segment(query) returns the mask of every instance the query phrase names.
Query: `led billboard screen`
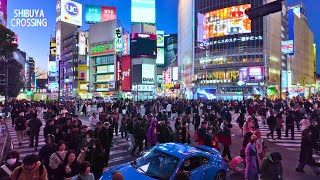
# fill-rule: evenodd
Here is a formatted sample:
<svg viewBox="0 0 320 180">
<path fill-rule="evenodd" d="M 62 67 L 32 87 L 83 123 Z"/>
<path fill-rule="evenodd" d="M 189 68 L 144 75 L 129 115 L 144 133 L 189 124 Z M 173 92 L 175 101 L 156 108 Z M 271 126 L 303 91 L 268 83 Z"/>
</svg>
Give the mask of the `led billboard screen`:
<svg viewBox="0 0 320 180">
<path fill-rule="evenodd" d="M 157 37 L 157 46 L 160 47 L 164 47 L 164 31 L 156 31 Z"/>
<path fill-rule="evenodd" d="M 87 40 L 86 36 L 86 32 L 80 31 L 79 30 L 78 39 L 78 51 L 79 55 L 86 55 L 86 47 L 87 49 L 86 44 L 86 40 Z"/>
<path fill-rule="evenodd" d="M 247 33 L 251 33 L 251 21 L 245 13 L 245 10 L 251 7 L 251 4 L 243 4 L 245 5 L 241 5 L 229 7 L 217 10 L 212 11 L 204 14 L 203 23 L 203 28 L 204 32 L 203 35 L 203 39 L 205 39 L 223 36 L 230 35 Z"/>
<path fill-rule="evenodd" d="M 117 18 L 116 13 L 116 7 L 102 6 L 90 5 L 86 5 L 85 10 L 85 22 L 90 24 L 95 23 L 104 22 L 116 19 Z"/>
<path fill-rule="evenodd" d="M 143 57 L 148 57 L 156 59 L 157 57 L 157 44 L 156 40 L 154 40 L 147 38 L 138 38 L 136 39 L 131 39 L 130 42 L 130 55 L 132 58 Z"/>
<path fill-rule="evenodd" d="M 151 23 L 155 23 L 156 18 L 155 17 L 155 0 L 132 0 L 131 7 L 131 22 Z"/>
<path fill-rule="evenodd" d="M 293 40 L 289 40 L 287 41 L 281 41 L 281 50 L 282 54 L 288 54 L 292 55 L 294 52 L 294 42 Z"/>
<path fill-rule="evenodd" d="M 164 59 L 165 61 L 164 54 L 164 48 L 157 48 L 157 55 L 156 64 L 159 65 L 164 65 Z"/>
</svg>

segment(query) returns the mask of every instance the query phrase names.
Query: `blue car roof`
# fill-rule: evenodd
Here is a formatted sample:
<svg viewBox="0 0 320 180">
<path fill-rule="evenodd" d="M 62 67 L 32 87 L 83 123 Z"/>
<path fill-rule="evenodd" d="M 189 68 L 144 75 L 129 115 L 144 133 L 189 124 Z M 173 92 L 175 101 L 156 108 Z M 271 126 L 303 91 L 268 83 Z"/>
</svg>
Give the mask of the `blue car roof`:
<svg viewBox="0 0 320 180">
<path fill-rule="evenodd" d="M 210 154 L 206 152 L 194 147 L 187 144 L 173 143 L 163 143 L 165 144 L 160 144 L 155 147 L 157 149 L 165 153 L 178 157 L 178 158 L 183 159 L 191 155 L 202 154 Z"/>
</svg>

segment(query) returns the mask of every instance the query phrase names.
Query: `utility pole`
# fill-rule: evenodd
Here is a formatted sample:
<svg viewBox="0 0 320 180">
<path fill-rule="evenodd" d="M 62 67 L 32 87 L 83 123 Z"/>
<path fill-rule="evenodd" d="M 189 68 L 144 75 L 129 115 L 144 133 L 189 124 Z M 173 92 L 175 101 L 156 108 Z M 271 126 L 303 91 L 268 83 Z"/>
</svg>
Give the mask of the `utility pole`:
<svg viewBox="0 0 320 180">
<path fill-rule="evenodd" d="M 9 59 L 9 54 L 7 50 L 6 56 L 7 54 L 6 61 L 6 75 L 5 79 L 6 77 L 5 86 L 5 102 L 8 102 L 8 73 Z"/>
<path fill-rule="evenodd" d="M 60 65 L 61 67 L 61 61 L 59 61 L 58 64 L 58 103 L 60 103 L 60 98 L 61 86 L 60 83 L 61 85 L 60 79 L 61 81 L 60 75 L 61 69 Z"/>
</svg>

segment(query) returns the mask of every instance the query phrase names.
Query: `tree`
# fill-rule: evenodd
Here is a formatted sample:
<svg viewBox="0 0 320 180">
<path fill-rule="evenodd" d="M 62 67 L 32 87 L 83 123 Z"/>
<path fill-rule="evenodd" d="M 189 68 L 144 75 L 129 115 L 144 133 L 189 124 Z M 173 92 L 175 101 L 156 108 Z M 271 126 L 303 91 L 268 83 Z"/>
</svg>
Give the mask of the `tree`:
<svg viewBox="0 0 320 180">
<path fill-rule="evenodd" d="M 8 96 L 11 97 L 17 97 L 17 96 L 22 88 L 24 87 L 23 76 L 21 73 L 23 72 L 22 70 L 23 68 L 21 64 L 16 60 L 11 58 L 8 62 Z M 6 62 L 4 61 L 0 61 L 0 74 L 6 74 Z M 0 95 L 5 95 L 5 86 L 0 86 Z"/>
<path fill-rule="evenodd" d="M 15 33 L 9 29 L 4 26 L 0 24 L 0 56 L 9 54 L 11 52 L 15 51 L 17 48 L 17 44 L 13 44 L 13 43 L 15 39 Z"/>
</svg>

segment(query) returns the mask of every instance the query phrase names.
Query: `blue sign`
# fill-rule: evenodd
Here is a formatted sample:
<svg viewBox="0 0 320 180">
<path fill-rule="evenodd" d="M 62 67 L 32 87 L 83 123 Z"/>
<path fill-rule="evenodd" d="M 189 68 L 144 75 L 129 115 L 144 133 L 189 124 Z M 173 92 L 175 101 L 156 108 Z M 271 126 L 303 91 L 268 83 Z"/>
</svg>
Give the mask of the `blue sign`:
<svg viewBox="0 0 320 180">
<path fill-rule="evenodd" d="M 66 2 L 65 8 L 68 14 L 72 16 L 74 16 L 78 15 L 79 12 L 78 9 L 77 5 L 73 2 L 68 2 L 67 4 Z"/>
<path fill-rule="evenodd" d="M 90 5 L 86 5 L 85 10 L 85 22 L 90 23 L 97 23 L 102 21 L 101 15 L 102 11 L 101 10 L 101 6 Z"/>
</svg>

